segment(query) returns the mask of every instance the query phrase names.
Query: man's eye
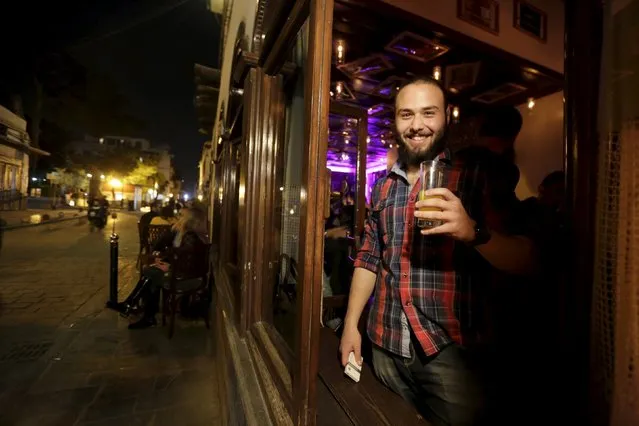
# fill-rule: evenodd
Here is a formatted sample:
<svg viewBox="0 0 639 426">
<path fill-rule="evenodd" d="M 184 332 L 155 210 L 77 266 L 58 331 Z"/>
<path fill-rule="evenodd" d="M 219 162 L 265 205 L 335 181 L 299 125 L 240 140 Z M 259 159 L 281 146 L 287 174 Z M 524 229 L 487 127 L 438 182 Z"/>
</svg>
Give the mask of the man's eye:
<svg viewBox="0 0 639 426">
<path fill-rule="evenodd" d="M 401 118 L 406 119 L 410 118 L 413 115 L 410 113 L 403 112 L 405 113 L 401 113 L 400 116 Z"/>
<path fill-rule="evenodd" d="M 428 117 L 434 117 L 435 115 L 436 114 L 432 111 L 429 111 L 425 113 L 425 116 Z"/>
</svg>

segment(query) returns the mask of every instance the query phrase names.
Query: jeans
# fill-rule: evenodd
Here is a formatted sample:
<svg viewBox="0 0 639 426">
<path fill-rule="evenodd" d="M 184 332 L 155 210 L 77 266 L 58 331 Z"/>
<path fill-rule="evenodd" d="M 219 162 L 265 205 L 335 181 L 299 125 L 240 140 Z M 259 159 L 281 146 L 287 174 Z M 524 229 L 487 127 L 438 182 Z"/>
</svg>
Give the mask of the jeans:
<svg viewBox="0 0 639 426">
<path fill-rule="evenodd" d="M 467 350 L 453 343 L 434 356 L 426 356 L 418 343 L 410 342 L 411 358 L 403 358 L 373 345 L 373 362 L 375 374 L 386 386 L 414 405 L 423 417 L 434 426 L 471 426 L 479 423 L 479 414 L 482 403 L 482 395 L 477 377 L 471 364 Z"/>
</svg>

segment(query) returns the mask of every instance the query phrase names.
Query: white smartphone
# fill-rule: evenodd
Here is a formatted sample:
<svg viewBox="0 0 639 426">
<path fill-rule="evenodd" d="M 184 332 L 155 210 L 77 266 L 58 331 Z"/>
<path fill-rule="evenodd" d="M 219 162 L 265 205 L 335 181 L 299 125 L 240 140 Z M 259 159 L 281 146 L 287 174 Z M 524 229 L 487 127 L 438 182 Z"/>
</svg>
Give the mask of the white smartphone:
<svg viewBox="0 0 639 426">
<path fill-rule="evenodd" d="M 362 365 L 358 364 L 355 358 L 354 352 L 350 352 L 349 355 L 348 362 L 345 368 L 344 373 L 354 381 L 359 383 L 362 369 Z M 362 360 L 363 362 L 363 357 Z"/>
</svg>

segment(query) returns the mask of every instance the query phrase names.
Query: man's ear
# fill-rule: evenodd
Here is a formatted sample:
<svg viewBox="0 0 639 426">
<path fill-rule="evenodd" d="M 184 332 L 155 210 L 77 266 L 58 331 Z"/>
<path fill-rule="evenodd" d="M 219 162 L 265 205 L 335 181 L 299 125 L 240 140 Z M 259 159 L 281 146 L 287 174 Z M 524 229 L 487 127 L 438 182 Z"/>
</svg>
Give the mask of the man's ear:
<svg viewBox="0 0 639 426">
<path fill-rule="evenodd" d="M 451 114 L 452 109 L 451 105 L 448 105 L 446 108 L 445 115 L 446 113 L 446 124 L 449 125 L 450 123 L 450 119 L 452 112 Z"/>
</svg>

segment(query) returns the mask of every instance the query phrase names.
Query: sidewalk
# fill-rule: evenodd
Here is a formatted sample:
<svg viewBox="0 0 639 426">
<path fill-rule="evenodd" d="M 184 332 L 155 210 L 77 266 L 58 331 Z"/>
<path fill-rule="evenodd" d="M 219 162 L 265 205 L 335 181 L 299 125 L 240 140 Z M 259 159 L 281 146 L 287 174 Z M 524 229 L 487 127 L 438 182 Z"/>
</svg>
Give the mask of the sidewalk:
<svg viewBox="0 0 639 426">
<path fill-rule="evenodd" d="M 87 211 L 81 212 L 77 209 L 66 208 L 64 209 L 58 209 L 54 210 L 50 209 L 31 209 L 15 211 L 0 211 L 0 220 L 4 221 L 4 227 L 11 228 L 27 225 L 34 225 L 40 223 L 45 223 L 63 219 L 85 216 Z M 45 219 L 46 215 L 48 215 L 49 219 Z"/>
<path fill-rule="evenodd" d="M 133 331 L 127 329 L 129 320 L 104 307 L 109 293 L 109 229 L 94 233 L 72 221 L 70 225 L 47 230 L 48 226 L 27 228 L 5 234 L 5 250 L 0 259 L 0 404 L 0 426 L 208 426 L 221 424 L 214 339 L 201 320 L 193 321 L 178 319 L 174 338 L 168 339 L 166 326 Z M 138 251 L 137 218 L 135 214 L 119 213 L 116 226 L 120 239 L 118 270 L 119 301 L 128 295 L 140 275 L 135 267 Z"/>
</svg>

